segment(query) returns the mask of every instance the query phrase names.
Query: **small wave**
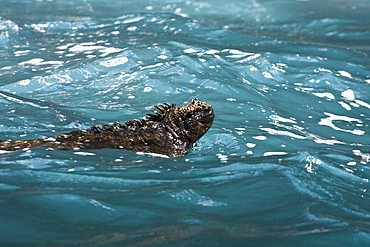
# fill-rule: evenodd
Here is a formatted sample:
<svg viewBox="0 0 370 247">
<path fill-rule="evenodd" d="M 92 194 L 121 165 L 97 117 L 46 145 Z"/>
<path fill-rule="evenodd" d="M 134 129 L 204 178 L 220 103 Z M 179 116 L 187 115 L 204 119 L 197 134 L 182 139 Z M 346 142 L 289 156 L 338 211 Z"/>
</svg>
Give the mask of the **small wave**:
<svg viewBox="0 0 370 247">
<path fill-rule="evenodd" d="M 16 41 L 17 37 L 17 33 L 20 29 L 18 25 L 10 20 L 7 20 L 0 17 L 0 45 L 4 47 L 12 46 Z"/>
<path fill-rule="evenodd" d="M 217 202 L 206 196 L 202 196 L 197 193 L 194 190 L 190 189 L 188 190 L 184 190 L 179 192 L 171 191 L 165 191 L 161 192 L 164 193 L 177 200 L 184 202 L 188 202 L 207 207 L 212 207 L 227 206 L 227 204 L 222 202 Z"/>
</svg>

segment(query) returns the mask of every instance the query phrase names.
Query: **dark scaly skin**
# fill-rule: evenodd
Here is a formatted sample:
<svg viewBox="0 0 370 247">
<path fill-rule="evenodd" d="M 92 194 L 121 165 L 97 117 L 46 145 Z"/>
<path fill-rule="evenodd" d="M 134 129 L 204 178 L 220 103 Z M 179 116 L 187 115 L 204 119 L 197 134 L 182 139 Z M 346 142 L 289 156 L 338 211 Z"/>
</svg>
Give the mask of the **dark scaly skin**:
<svg viewBox="0 0 370 247">
<path fill-rule="evenodd" d="M 159 110 L 152 110 L 153 114 L 147 114 L 146 119 L 136 120 L 136 119 L 127 121 L 124 126 L 117 122 L 111 125 L 99 125 L 83 130 L 78 130 L 52 137 L 26 140 L 0 141 L 0 150 L 14 151 L 16 150 L 38 146 L 45 146 L 58 149 L 68 150 L 112 148 L 129 150 L 138 152 L 163 154 L 171 157 L 185 155 L 195 142 L 203 136 L 213 124 L 214 114 L 212 106 L 198 99 L 194 99 L 188 104 L 182 107 L 178 107 L 173 104 L 161 104 L 153 106 Z"/>
</svg>

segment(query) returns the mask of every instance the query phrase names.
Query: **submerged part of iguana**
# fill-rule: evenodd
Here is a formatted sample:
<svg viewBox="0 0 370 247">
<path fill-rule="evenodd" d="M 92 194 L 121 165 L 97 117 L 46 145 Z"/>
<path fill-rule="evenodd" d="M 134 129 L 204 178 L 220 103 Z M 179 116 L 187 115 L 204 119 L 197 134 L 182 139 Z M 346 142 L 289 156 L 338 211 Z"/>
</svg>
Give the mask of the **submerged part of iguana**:
<svg viewBox="0 0 370 247">
<path fill-rule="evenodd" d="M 211 105 L 195 98 L 188 104 L 182 107 L 178 107 L 173 104 L 161 104 L 153 106 L 158 110 L 150 110 L 155 114 L 148 114 L 146 118 L 138 120 L 128 120 L 123 126 L 119 123 L 115 123 L 111 125 L 99 125 L 83 130 L 78 130 L 52 137 L 27 140 L 16 140 L 0 141 L 0 150 L 12 151 L 39 146 L 45 146 L 57 149 L 62 149 L 67 150 L 112 148 L 129 150 L 138 152 L 163 154 L 171 157 L 185 155 L 195 142 L 204 135 L 213 123 L 214 116 L 214 112 Z"/>
</svg>

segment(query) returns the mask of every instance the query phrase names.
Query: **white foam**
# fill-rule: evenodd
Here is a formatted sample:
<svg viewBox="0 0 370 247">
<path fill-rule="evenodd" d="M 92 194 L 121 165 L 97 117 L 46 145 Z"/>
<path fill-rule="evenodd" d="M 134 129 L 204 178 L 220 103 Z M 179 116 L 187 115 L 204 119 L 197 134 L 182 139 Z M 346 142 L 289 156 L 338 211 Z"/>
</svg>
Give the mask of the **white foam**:
<svg viewBox="0 0 370 247">
<path fill-rule="evenodd" d="M 146 155 L 154 157 L 169 158 L 170 158 L 169 156 L 161 154 L 153 153 L 140 152 L 136 152 L 136 154 L 141 155 Z"/>
<path fill-rule="evenodd" d="M 292 137 L 298 139 L 308 139 L 304 136 L 301 136 L 290 132 L 288 131 L 277 130 L 270 128 L 261 128 L 261 130 L 263 130 L 267 132 L 272 135 L 282 135 Z"/>
<path fill-rule="evenodd" d="M 324 97 L 331 99 L 335 99 L 334 95 L 332 93 L 328 93 L 324 92 L 325 93 L 311 93 L 314 95 L 321 98 L 326 98 Z"/>
<path fill-rule="evenodd" d="M 293 119 L 295 120 L 286 118 L 276 115 L 271 115 L 268 117 L 272 120 L 280 122 L 295 123 L 296 123 L 295 119 Z"/>
<path fill-rule="evenodd" d="M 265 156 L 280 155 L 285 155 L 289 153 L 284 152 L 266 152 L 262 155 Z"/>
<path fill-rule="evenodd" d="M 246 143 L 246 146 L 249 148 L 253 148 L 257 145 L 254 143 Z"/>
<path fill-rule="evenodd" d="M 346 77 L 352 79 L 352 78 L 351 74 L 345 71 L 338 71 L 341 76 Z"/>
<path fill-rule="evenodd" d="M 112 67 L 124 64 L 129 61 L 127 57 L 120 57 L 118 58 L 107 60 L 100 62 L 100 65 L 107 67 Z"/>
<path fill-rule="evenodd" d="M 189 49 L 185 49 L 184 52 L 185 53 L 197 53 L 197 50 L 196 50 L 192 48 L 187 48 Z"/>
<path fill-rule="evenodd" d="M 336 126 L 333 122 L 334 121 L 340 121 L 355 122 L 362 123 L 362 121 L 355 118 L 351 118 L 351 117 L 337 115 L 330 113 L 325 112 L 323 113 L 329 117 L 325 118 L 324 118 L 320 120 L 319 125 L 325 125 L 334 129 L 335 130 L 343 131 L 344 132 L 348 132 L 357 135 L 364 135 L 365 133 L 365 131 L 357 129 L 349 130 L 340 128 Z"/>
<path fill-rule="evenodd" d="M 343 97 L 347 100 L 355 100 L 355 98 L 354 91 L 350 89 L 347 90 L 341 93 L 342 97 Z"/>
<path fill-rule="evenodd" d="M 74 154 L 84 156 L 92 156 L 97 155 L 95 153 L 85 152 L 74 152 Z"/>
<path fill-rule="evenodd" d="M 251 138 L 258 140 L 265 140 L 268 138 L 265 136 L 254 136 Z"/>
</svg>

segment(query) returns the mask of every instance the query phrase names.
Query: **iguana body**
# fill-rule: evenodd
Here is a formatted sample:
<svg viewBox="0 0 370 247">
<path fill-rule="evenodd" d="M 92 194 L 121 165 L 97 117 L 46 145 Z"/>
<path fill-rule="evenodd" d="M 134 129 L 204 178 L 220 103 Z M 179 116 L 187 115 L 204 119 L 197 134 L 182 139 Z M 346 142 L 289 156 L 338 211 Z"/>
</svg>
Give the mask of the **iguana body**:
<svg viewBox="0 0 370 247">
<path fill-rule="evenodd" d="M 136 119 L 127 121 L 124 126 L 117 122 L 111 125 L 100 125 L 82 130 L 78 130 L 52 137 L 26 140 L 0 141 L 0 150 L 13 151 L 26 148 L 31 148 L 37 146 L 45 146 L 58 149 L 93 149 L 110 148 L 130 150 L 137 152 L 154 153 L 166 155 L 170 157 L 185 155 L 195 142 L 206 133 L 213 123 L 214 115 L 212 106 L 198 99 L 194 99 L 188 104 L 182 107 L 178 107 L 173 104 L 165 104 L 155 105 L 158 111 L 151 110 L 155 114 L 147 114 L 146 119 L 136 120 Z"/>
</svg>

